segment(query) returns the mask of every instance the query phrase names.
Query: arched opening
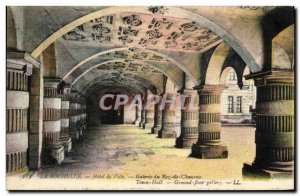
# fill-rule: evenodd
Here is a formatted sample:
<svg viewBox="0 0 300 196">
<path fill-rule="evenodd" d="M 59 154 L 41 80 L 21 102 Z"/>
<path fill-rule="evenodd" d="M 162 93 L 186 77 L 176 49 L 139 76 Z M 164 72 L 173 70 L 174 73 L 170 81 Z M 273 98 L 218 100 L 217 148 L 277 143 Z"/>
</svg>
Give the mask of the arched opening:
<svg viewBox="0 0 300 196">
<path fill-rule="evenodd" d="M 294 48 L 294 24 L 279 33 L 279 29 L 272 25 L 273 32 L 265 32 L 267 24 L 274 25 L 278 19 L 269 21 L 277 11 L 280 16 L 290 9 L 271 7 L 220 7 L 206 8 L 150 6 L 141 7 L 8 7 L 8 32 L 12 34 L 8 41 L 7 82 L 7 141 L 7 173 L 20 172 L 28 166 L 30 170 L 40 169 L 35 177 L 42 181 L 41 186 L 48 186 L 47 179 L 38 178 L 42 175 L 81 172 L 85 179 L 91 179 L 90 184 L 81 179 L 76 183 L 68 179 L 56 186 L 74 186 L 92 188 L 108 189 L 106 177 L 115 172 L 114 187 L 126 181 L 135 188 L 142 184 L 139 175 L 148 176 L 156 173 L 169 179 L 175 176 L 187 183 L 151 181 L 151 189 L 159 188 L 162 183 L 169 189 L 173 187 L 188 187 L 189 182 L 193 182 L 198 190 L 203 188 L 198 180 L 217 179 L 232 188 L 238 183 L 244 189 L 254 186 L 253 182 L 243 184 L 243 174 L 253 170 L 262 170 L 265 176 L 272 177 L 283 174 L 289 177 L 293 174 L 294 144 L 291 140 L 294 136 L 293 90 Z M 106 182 L 93 184 L 98 177 Z M 14 49 L 30 52 L 32 56 L 19 52 Z M 272 48 L 272 59 L 267 52 Z M 252 165 L 243 164 L 254 160 Z M 236 180 L 228 182 L 228 178 Z"/>
<path fill-rule="evenodd" d="M 221 119 L 222 125 L 247 125 L 251 126 L 253 122 L 253 117 L 252 113 L 255 107 L 256 95 L 256 89 L 253 80 L 244 80 L 244 76 L 249 74 L 249 70 L 246 66 L 243 75 L 243 84 L 242 88 L 239 87 L 238 82 L 238 77 L 235 70 L 231 67 L 228 67 L 223 70 L 221 77 L 221 81 L 225 84 L 225 88 L 222 93 L 221 100 Z"/>
</svg>

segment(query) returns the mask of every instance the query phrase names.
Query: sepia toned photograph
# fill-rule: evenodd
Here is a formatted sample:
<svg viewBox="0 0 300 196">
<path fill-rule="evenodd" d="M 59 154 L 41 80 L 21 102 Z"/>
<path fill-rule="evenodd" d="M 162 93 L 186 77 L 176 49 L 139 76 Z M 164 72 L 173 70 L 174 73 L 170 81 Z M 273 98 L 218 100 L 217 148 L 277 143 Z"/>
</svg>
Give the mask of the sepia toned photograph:
<svg viewBox="0 0 300 196">
<path fill-rule="evenodd" d="M 6 144 L 6 190 L 12 191 L 215 191 L 295 191 L 295 186 L 295 86 L 295 11 L 294 6 L 133 6 L 100 6 L 93 6 L 6 6 Z"/>
</svg>

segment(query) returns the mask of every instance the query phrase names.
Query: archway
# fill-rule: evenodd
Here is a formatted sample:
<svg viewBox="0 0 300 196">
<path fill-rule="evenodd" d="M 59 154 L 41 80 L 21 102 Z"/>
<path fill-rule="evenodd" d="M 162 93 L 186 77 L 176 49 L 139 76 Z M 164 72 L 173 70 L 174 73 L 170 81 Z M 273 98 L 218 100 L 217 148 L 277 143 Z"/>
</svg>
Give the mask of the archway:
<svg viewBox="0 0 300 196">
<path fill-rule="evenodd" d="M 20 66 L 32 64 L 33 59 L 40 59 L 39 71 L 33 73 L 32 82 L 32 91 L 24 108 L 8 105 L 7 109 L 9 121 L 12 125 L 17 118 L 16 127 L 20 125 L 17 116 L 30 109 L 30 117 L 21 115 L 22 123 L 30 122 L 28 136 L 16 138 L 16 142 L 28 140 L 35 145 L 29 155 L 29 162 L 38 168 L 41 161 L 40 152 L 49 160 L 47 167 L 42 167 L 42 172 L 52 170 L 58 172 L 73 164 L 75 168 L 102 171 L 112 162 L 122 161 L 119 156 L 128 156 L 130 167 L 135 170 L 129 174 L 136 177 L 137 168 L 147 167 L 146 171 L 152 172 L 164 167 L 157 160 L 169 161 L 177 163 L 164 168 L 164 173 L 177 171 L 193 175 L 202 170 L 204 177 L 223 175 L 241 179 L 241 167 L 244 162 L 255 160 L 251 166 L 245 164 L 244 170 L 270 170 L 289 174 L 293 172 L 294 144 L 291 140 L 294 136 L 293 90 L 294 48 L 293 43 L 294 25 L 291 25 L 291 9 L 272 7 L 199 7 L 176 7 L 151 6 L 141 7 L 12 7 L 7 10 L 8 32 L 12 33 L 8 45 L 8 50 L 23 50 L 31 53 L 33 57 L 18 57 L 19 53 L 8 61 L 9 72 L 8 85 L 18 88 L 31 72 Z M 115 107 L 116 95 L 140 96 L 141 100 L 135 108 L 130 109 L 126 103 L 116 110 L 103 111 L 99 106 L 100 100 L 108 94 L 112 94 L 103 105 Z M 245 137 L 248 127 L 236 128 L 243 123 L 248 125 L 256 119 L 250 112 L 257 112 L 256 155 L 254 160 L 254 135 Z M 8 171 L 19 166 L 27 146 L 22 144 L 22 151 L 8 155 Z M 173 97 L 180 99 L 185 107 L 191 102 L 193 97 L 197 98 L 196 104 L 189 108 L 172 108 Z M 253 93 L 251 99 L 245 91 L 255 92 L 252 81 L 243 79 L 254 78 L 259 94 L 255 109 Z M 156 96 L 158 102 L 147 108 L 148 95 Z M 145 155 L 144 160 L 135 165 L 131 158 L 140 154 Z M 122 126 L 104 126 L 101 124 L 117 124 L 122 122 Z M 280 21 L 280 16 L 286 16 L 287 21 Z M 152 169 L 143 163 L 153 163 Z M 270 60 L 269 49 L 273 49 Z M 7 86 L 7 92 L 14 90 Z M 214 160 L 226 157 L 228 160 Z M 252 158 L 246 157 L 250 151 Z M 12 110 L 18 114 L 10 115 Z M 19 135 L 27 131 L 22 129 Z M 205 161 L 198 159 L 215 159 Z M 194 167 L 190 165 L 197 165 L 200 169 Z"/>
</svg>

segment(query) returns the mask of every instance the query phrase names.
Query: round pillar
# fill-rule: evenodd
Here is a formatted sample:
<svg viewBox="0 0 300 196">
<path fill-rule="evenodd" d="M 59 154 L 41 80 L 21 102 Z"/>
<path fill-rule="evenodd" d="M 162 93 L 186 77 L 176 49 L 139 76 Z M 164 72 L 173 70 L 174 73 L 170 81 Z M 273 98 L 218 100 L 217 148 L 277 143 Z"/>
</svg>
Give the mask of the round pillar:
<svg viewBox="0 0 300 196">
<path fill-rule="evenodd" d="M 161 108 L 162 100 L 160 96 L 159 101 L 156 105 L 155 103 L 154 114 L 154 124 L 151 130 L 151 133 L 154 134 L 158 134 L 158 131 L 161 129 L 162 125 L 162 106 Z"/>
<path fill-rule="evenodd" d="M 162 112 L 162 126 L 161 130 L 159 130 L 158 134 L 158 138 L 176 138 L 177 134 L 176 135 L 175 124 L 175 109 L 174 104 L 172 109 L 172 104 L 166 101 Z M 173 94 L 171 93 L 167 93 L 163 95 L 165 100 L 168 101 L 172 100 L 173 98 Z"/>
<path fill-rule="evenodd" d="M 86 123 L 87 119 L 87 105 L 85 99 L 82 103 L 82 116 L 83 122 L 85 126 L 85 130 L 86 128 L 87 121 Z"/>
<path fill-rule="evenodd" d="M 77 105 L 76 114 L 77 118 L 76 119 L 76 127 L 79 133 L 80 138 L 82 135 L 83 137 L 83 129 L 82 124 L 81 113 L 82 111 L 81 106 L 81 102 L 80 97 L 77 97 L 76 101 Z"/>
<path fill-rule="evenodd" d="M 294 122 L 294 72 L 273 72 L 272 75 L 264 76 L 265 77 L 255 78 L 255 84 L 257 88 L 256 115 L 256 131 L 255 135 L 256 151 L 256 156 L 254 162 L 251 164 L 244 164 L 243 173 L 245 175 L 253 175 L 269 177 L 289 177 L 293 174 L 294 168 L 294 129 L 295 131 Z"/>
<path fill-rule="evenodd" d="M 52 163 L 56 162 L 57 164 L 61 164 L 64 159 L 64 147 L 60 141 L 61 123 L 60 119 L 61 117 L 61 97 L 58 89 L 58 85 L 61 79 L 44 78 L 44 113 L 43 118 L 44 116 L 43 143 L 43 153 L 44 163 Z"/>
<path fill-rule="evenodd" d="M 135 125 L 137 125 L 138 126 L 141 121 L 141 106 L 136 106 L 136 116 Z"/>
<path fill-rule="evenodd" d="M 69 98 L 70 88 L 68 87 L 64 87 L 63 92 L 61 96 L 61 132 L 60 139 L 63 143 L 65 152 L 70 152 L 72 148 L 72 142 L 69 133 L 69 104 L 70 106 Z"/>
<path fill-rule="evenodd" d="M 11 63 L 7 63 L 7 67 L 6 72 L 7 75 L 6 80 L 6 94 L 7 98 L 6 109 L 6 173 L 12 173 L 21 171 L 25 171 L 27 168 L 27 160 L 28 138 L 28 118 L 29 102 L 28 81 L 31 71 L 27 72 L 31 67 L 24 66 L 24 63 L 18 64 Z"/>
<path fill-rule="evenodd" d="M 143 127 L 144 124 L 146 119 L 145 103 L 145 102 L 144 98 L 142 101 L 141 114 L 141 120 L 139 124 L 139 127 Z"/>
<path fill-rule="evenodd" d="M 146 117 L 146 112 L 144 108 L 142 108 L 141 111 L 141 120 L 139 124 L 139 127 L 143 127 L 145 123 Z"/>
<path fill-rule="evenodd" d="M 79 101 L 80 101 L 80 109 L 78 108 L 79 113 L 78 113 L 80 121 L 79 119 L 78 121 L 78 127 L 79 125 L 82 130 L 83 133 L 86 129 L 86 103 L 83 97 L 81 97 Z"/>
<path fill-rule="evenodd" d="M 223 86 L 215 85 L 207 85 L 199 87 L 199 101 L 200 105 L 199 114 L 199 133 L 197 143 L 192 145 L 192 156 L 198 158 L 206 159 L 219 158 L 227 158 L 228 154 L 227 147 L 221 144 L 221 133 L 220 110 L 220 99 L 221 93 L 224 88 Z"/>
<path fill-rule="evenodd" d="M 70 128 L 69 129 L 69 133 L 73 141 L 74 140 L 78 140 L 79 138 L 79 132 L 76 126 L 77 120 L 77 99 L 75 94 L 73 92 L 71 98 L 70 96 L 69 113 L 69 124 Z"/>
<path fill-rule="evenodd" d="M 184 92 L 182 92 L 181 101 L 183 107 L 181 111 L 181 132 L 180 136 L 176 141 L 176 147 L 181 148 L 190 148 L 193 144 L 197 142 L 199 131 L 198 132 L 199 116 L 199 99 L 197 93 L 197 91 L 193 90 L 184 90 Z"/>
<path fill-rule="evenodd" d="M 146 117 L 145 119 L 145 123 L 143 127 L 145 129 L 151 129 L 154 125 L 154 110 L 155 106 L 151 104 L 152 105 L 147 106 L 149 107 L 145 109 L 145 114 L 146 112 L 145 117 Z"/>
</svg>

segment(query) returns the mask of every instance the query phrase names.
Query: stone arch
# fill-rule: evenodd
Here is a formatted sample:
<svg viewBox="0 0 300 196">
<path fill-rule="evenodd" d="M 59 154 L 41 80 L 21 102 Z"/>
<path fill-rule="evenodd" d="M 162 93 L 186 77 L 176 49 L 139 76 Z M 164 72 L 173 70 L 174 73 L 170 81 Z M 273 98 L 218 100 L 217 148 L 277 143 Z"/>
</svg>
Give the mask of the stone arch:
<svg viewBox="0 0 300 196">
<path fill-rule="evenodd" d="M 225 29 L 221 27 L 221 25 L 214 22 L 200 15 L 186 10 L 181 8 L 173 7 L 168 7 L 168 11 L 164 14 L 165 16 L 185 18 L 189 19 L 196 22 L 197 24 L 201 25 L 214 32 L 222 39 L 232 47 L 242 58 L 247 64 L 253 72 L 257 72 L 262 69 L 262 65 L 258 65 L 261 63 L 257 63 L 256 60 L 260 60 L 260 58 L 254 58 L 246 47 L 242 44 L 244 40 L 239 40 L 232 35 L 228 33 Z M 63 35 L 80 25 L 92 19 L 107 15 L 116 13 L 116 8 L 120 12 L 129 12 L 146 13 L 150 13 L 147 7 L 109 7 L 91 13 L 81 17 L 71 22 L 58 30 L 41 43 L 32 53 L 33 58 L 37 58 L 41 53 L 44 50 L 52 43 Z"/>
<path fill-rule="evenodd" d="M 126 94 L 129 93 L 131 95 L 141 94 L 142 95 L 146 95 L 146 91 L 145 88 L 139 88 L 135 86 L 130 86 L 130 89 L 128 86 L 120 85 L 122 84 L 118 84 L 114 86 L 112 87 L 114 88 L 110 88 L 113 86 L 109 85 L 98 86 L 98 88 L 93 91 L 92 91 L 89 93 L 87 93 L 88 96 L 97 95 L 98 97 L 103 94 L 102 92 L 104 91 L 115 92 L 113 91 L 118 92 Z"/>
<path fill-rule="evenodd" d="M 264 67 L 264 71 L 269 71 L 272 69 L 272 65 L 273 49 L 272 51 L 273 43 L 273 39 L 285 29 L 295 23 L 295 12 L 293 7 L 283 6 L 278 6 L 271 10 L 263 17 L 261 22 L 262 32 L 262 37 L 264 44 L 264 48 L 263 53 L 266 63 L 265 61 Z M 294 38 L 294 35 L 290 36 Z"/>
<path fill-rule="evenodd" d="M 295 40 L 294 39 L 294 24 L 292 24 L 284 29 L 279 33 L 272 39 L 272 68 L 275 69 L 293 69 L 294 65 L 294 54 L 295 50 L 294 45 Z"/>
<path fill-rule="evenodd" d="M 10 7 L 7 7 L 7 19 L 6 17 L 7 25 L 7 29 L 6 33 L 7 41 L 7 48 L 11 50 L 16 50 L 17 46 L 17 38 L 15 22 L 12 10 Z"/>
<path fill-rule="evenodd" d="M 235 69 L 232 67 L 229 66 L 225 68 L 222 72 L 219 80 L 219 84 L 220 84 L 224 85 L 226 82 L 228 75 L 231 69 L 232 70 L 233 70 L 237 76 Z"/>
<path fill-rule="evenodd" d="M 104 85 L 106 84 L 102 81 L 104 80 L 99 80 L 99 78 L 94 78 L 94 79 L 85 83 L 79 87 L 79 91 L 86 92 L 90 89 L 91 89 L 98 86 Z M 148 88 L 149 89 L 155 94 L 157 93 L 157 89 L 154 84 L 140 78 L 139 80 L 135 79 L 138 85 L 142 87 Z M 134 85 L 132 84 L 127 84 L 127 83 L 123 85 L 132 86 Z M 159 90 L 158 89 L 158 93 L 160 93 L 163 91 Z"/>
<path fill-rule="evenodd" d="M 231 49 L 230 46 L 224 43 L 219 44 L 221 45 L 216 46 L 218 47 L 214 50 L 213 54 L 210 59 L 205 76 L 204 83 L 208 85 L 216 85 L 220 84 L 220 77 L 222 73 L 223 69 L 223 66 L 227 57 L 229 54 Z"/>
<path fill-rule="evenodd" d="M 99 126 L 101 123 L 101 111 L 99 107 L 99 103 L 100 99 L 104 94 L 111 93 L 119 93 L 126 94 L 129 96 L 134 96 L 137 94 L 145 95 L 146 94 L 146 90 L 142 88 L 137 88 L 133 86 L 127 87 L 129 86 L 115 85 L 114 85 L 112 89 L 112 86 L 101 86 L 96 89 L 89 94 L 87 94 L 88 96 L 88 118 L 88 125 L 91 126 Z"/>
<path fill-rule="evenodd" d="M 110 91 L 108 92 L 114 91 L 118 91 L 122 93 L 127 94 L 131 96 L 133 96 L 139 94 L 145 95 L 146 91 L 145 89 L 140 89 L 133 87 L 131 88 L 123 86 L 117 86 L 115 87 L 117 88 L 113 89 L 112 90 L 110 86 L 104 86 L 101 88 L 99 88 L 99 91 L 94 93 L 99 94 L 97 93 L 101 94 L 103 91 L 103 93 L 107 93 L 104 91 Z"/>
<path fill-rule="evenodd" d="M 226 84 L 227 78 L 230 71 L 231 70 L 233 70 L 236 75 L 236 80 L 237 78 L 236 82 L 238 83 L 236 83 L 239 87 L 241 90 L 243 87 L 245 82 L 244 77 L 244 72 L 246 68 L 249 70 L 249 74 L 250 72 L 250 71 L 248 67 L 246 66 L 243 70 L 242 72 L 242 69 L 238 70 L 237 69 L 236 67 L 232 66 L 225 66 L 223 70 L 220 77 L 220 83 L 218 84 L 224 85 Z"/>
<path fill-rule="evenodd" d="M 272 46 L 272 69 L 291 69 L 292 67 L 292 63 L 290 61 L 289 55 L 287 53 L 279 44 L 275 43 L 273 43 Z"/>
<path fill-rule="evenodd" d="M 164 72 L 166 71 L 159 68 L 158 68 L 152 64 L 143 62 L 144 61 L 134 60 L 136 61 L 131 61 L 133 62 L 140 63 L 148 66 L 158 70 L 168 77 L 174 84 L 180 88 L 182 87 L 182 83 L 181 85 L 180 81 L 176 81 L 176 79 L 168 73 Z M 122 60 L 118 59 L 116 60 L 112 60 L 106 61 L 102 63 L 95 65 L 85 71 L 72 82 L 71 85 L 74 85 L 80 78 L 94 69 L 101 66 L 102 65 L 104 65 L 108 63 L 119 62 L 125 62 L 125 60 Z M 65 77 L 64 79 L 66 79 Z"/>
<path fill-rule="evenodd" d="M 226 80 L 226 76 L 229 71 L 225 68 L 229 67 L 233 68 L 237 76 L 237 83 L 241 89 L 243 85 L 243 72 L 245 67 L 248 67 L 250 71 L 250 67 L 246 65 L 242 58 L 233 50 L 227 45 L 225 43 L 221 43 L 215 50 L 209 62 L 206 73 L 204 82 L 209 85 L 213 85 L 224 84 L 225 80 Z"/>
<path fill-rule="evenodd" d="M 295 12 L 294 7 L 290 6 L 278 6 L 271 10 L 266 14 L 262 20 L 262 26 L 264 29 L 262 30 L 265 30 L 265 35 L 267 35 L 272 39 L 282 32 L 284 30 L 295 23 Z"/>
<path fill-rule="evenodd" d="M 177 89 L 175 84 L 169 79 L 167 79 L 165 86 L 165 93 L 171 93 L 178 92 L 176 91 L 180 89 Z"/>
<path fill-rule="evenodd" d="M 160 56 L 164 58 L 168 61 L 173 65 L 175 65 L 172 69 L 176 70 L 177 75 L 184 75 L 179 72 L 183 72 L 189 76 L 195 84 L 197 84 L 197 80 L 188 69 L 177 61 L 172 58 L 169 57 L 169 56 L 156 51 L 140 48 L 137 49 L 143 51 L 141 52 L 146 52 L 152 54 L 154 54 Z M 116 52 L 127 51 L 131 49 L 127 47 L 123 47 L 121 48 L 116 48 L 100 52 L 93 55 L 85 59 L 77 64 L 71 69 L 67 72 L 63 78 L 64 81 L 67 77 L 68 77 L 75 71 L 83 65 L 102 55 L 104 55 L 108 53 Z M 160 69 L 160 71 L 170 78 L 180 87 L 179 82 L 175 82 L 174 77 L 170 77 L 172 76 L 168 73 L 168 70 L 162 70 L 159 68 L 154 64 L 147 63 L 152 67 L 156 67 L 154 68 Z M 135 61 L 140 62 L 142 62 L 143 61 L 137 60 Z"/>
<path fill-rule="evenodd" d="M 245 76 L 250 75 L 251 74 L 250 70 L 246 65 L 243 72 L 243 83 L 244 83 L 246 79 L 245 80 Z"/>
</svg>

